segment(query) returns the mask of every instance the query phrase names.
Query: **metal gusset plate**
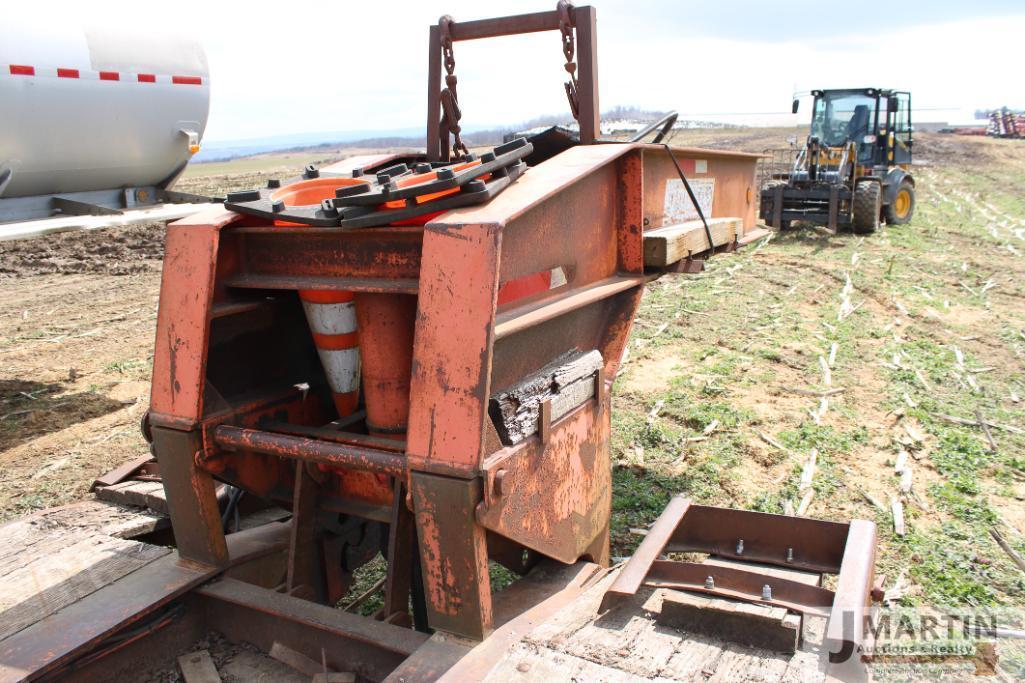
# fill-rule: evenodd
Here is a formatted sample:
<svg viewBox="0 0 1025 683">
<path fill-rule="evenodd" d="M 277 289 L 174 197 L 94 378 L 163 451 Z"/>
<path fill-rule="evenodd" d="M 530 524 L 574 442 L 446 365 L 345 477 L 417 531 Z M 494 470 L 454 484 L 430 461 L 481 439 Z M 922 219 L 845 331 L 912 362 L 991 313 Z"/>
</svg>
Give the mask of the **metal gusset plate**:
<svg viewBox="0 0 1025 683">
<path fill-rule="evenodd" d="M 470 154 L 460 162 L 436 169 L 427 164 L 418 164 L 413 175 L 405 175 L 399 178 L 378 178 L 377 186 L 370 186 L 361 192 L 354 191 L 338 197 L 335 206 L 354 206 L 379 205 L 385 202 L 426 196 L 462 186 L 478 178 L 515 165 L 532 152 L 532 146 L 523 138 L 518 138 L 481 155 L 479 159 Z"/>
</svg>

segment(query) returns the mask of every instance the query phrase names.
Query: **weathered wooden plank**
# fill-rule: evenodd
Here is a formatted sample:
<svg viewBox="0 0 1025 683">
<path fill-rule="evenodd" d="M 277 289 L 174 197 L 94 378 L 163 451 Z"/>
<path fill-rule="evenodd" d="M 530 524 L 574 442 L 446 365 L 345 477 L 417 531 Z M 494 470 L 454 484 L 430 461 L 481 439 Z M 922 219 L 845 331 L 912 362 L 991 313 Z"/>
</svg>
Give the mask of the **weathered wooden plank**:
<svg viewBox="0 0 1025 683">
<path fill-rule="evenodd" d="M 791 618 L 785 608 L 753 604 L 677 591 L 666 591 L 658 619 L 660 623 L 692 633 L 700 633 L 713 638 L 719 638 L 751 647 L 766 649 L 775 652 L 792 653 L 796 650 L 800 633 L 800 618 Z"/>
<path fill-rule="evenodd" d="M 691 255 L 701 253 L 709 250 L 708 238 L 701 220 L 693 220 L 682 223 L 665 226 L 644 233 L 644 266 L 655 267 L 665 267 Z M 743 233 L 743 221 L 739 218 L 709 218 L 708 225 L 714 246 L 718 247 L 732 242 Z"/>
<path fill-rule="evenodd" d="M 489 412 L 502 439 L 507 445 L 519 443 L 538 430 L 542 404 L 548 401 L 551 406 L 551 420 L 556 420 L 591 397 L 595 395 L 595 375 L 603 365 L 602 355 L 596 349 L 586 352 L 573 351 L 563 355 L 542 368 L 538 372 L 510 388 L 500 392 L 490 399 Z"/>
<path fill-rule="evenodd" d="M 738 681 L 750 682 L 763 681 L 775 683 L 781 679 L 787 667 L 789 658 L 784 655 L 773 655 L 762 650 L 753 650 L 737 645 L 730 645 L 723 652 L 721 656 L 717 661 L 714 672 L 708 679 L 708 683 L 730 683 Z"/>
<path fill-rule="evenodd" d="M 629 673 L 601 665 L 588 660 L 531 643 L 519 643 L 491 670 L 484 680 L 493 683 L 505 683 L 509 681 L 516 681 L 522 683 L 551 683 L 555 681 L 598 681 L 610 683 L 632 683 L 646 680 Z"/>
<path fill-rule="evenodd" d="M 185 683 L 221 683 L 221 678 L 208 651 L 203 650 L 181 655 L 177 660 L 182 673 Z"/>
<path fill-rule="evenodd" d="M 600 604 L 605 592 L 617 576 L 617 572 L 610 572 L 570 604 L 539 625 L 526 635 L 526 639 L 540 645 L 555 645 L 569 638 L 577 631 L 596 617 Z"/>
<path fill-rule="evenodd" d="M 713 673 L 725 647 L 725 642 L 699 635 L 688 634 L 679 647 L 663 668 L 660 674 L 659 680 L 680 681 L 702 680 Z"/>
<path fill-rule="evenodd" d="M 167 548 L 104 536 L 90 536 L 80 539 L 59 535 L 64 547 L 54 548 L 48 544 L 38 545 L 22 556 L 22 566 L 6 572 L 0 585 L 0 641 L 64 607 L 75 602 L 171 551 Z"/>
</svg>

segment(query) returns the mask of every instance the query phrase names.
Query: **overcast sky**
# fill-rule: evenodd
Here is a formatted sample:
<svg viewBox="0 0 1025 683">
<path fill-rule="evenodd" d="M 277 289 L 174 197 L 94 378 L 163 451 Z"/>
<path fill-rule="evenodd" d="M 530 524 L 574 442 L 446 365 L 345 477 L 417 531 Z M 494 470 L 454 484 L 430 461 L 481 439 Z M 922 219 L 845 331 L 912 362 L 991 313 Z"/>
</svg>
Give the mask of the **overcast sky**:
<svg viewBox="0 0 1025 683">
<path fill-rule="evenodd" d="M 756 114 L 735 120 L 768 123 L 766 112 L 788 112 L 792 91 L 823 87 L 894 87 L 912 90 L 917 120 L 965 120 L 973 109 L 1005 105 L 1025 107 L 1025 85 L 1004 64 L 1020 64 L 1025 30 L 1025 2 L 1000 0 L 864 2 L 704 0 L 592 0 L 598 12 L 600 102 L 603 110 L 618 105 L 678 110 L 685 116 L 731 113 Z M 460 20 L 553 9 L 555 0 L 394 0 L 373 2 L 288 0 L 276 3 L 184 0 L 161 3 L 50 0 L 40 4 L 48 13 L 187 33 L 203 41 L 211 69 L 212 100 L 207 142 L 306 132 L 423 127 L 425 118 L 427 30 L 445 12 Z M 566 111 L 560 41 L 556 32 L 456 44 L 455 53 L 465 125 L 472 127 L 515 124 L 539 115 Z M 798 118 L 781 115 L 775 121 L 796 123 Z"/>
</svg>

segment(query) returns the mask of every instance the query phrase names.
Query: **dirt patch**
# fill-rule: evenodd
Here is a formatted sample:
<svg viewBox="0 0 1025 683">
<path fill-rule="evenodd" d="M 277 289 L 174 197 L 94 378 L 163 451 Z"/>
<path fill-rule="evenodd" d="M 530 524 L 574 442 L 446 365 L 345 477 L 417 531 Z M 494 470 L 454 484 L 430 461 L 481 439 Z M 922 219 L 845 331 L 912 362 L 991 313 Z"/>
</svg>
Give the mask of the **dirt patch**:
<svg viewBox="0 0 1025 683">
<path fill-rule="evenodd" d="M 665 356 L 641 359 L 631 363 L 627 367 L 621 391 L 625 393 L 641 395 L 648 395 L 665 391 L 669 388 L 671 380 L 677 375 L 678 371 L 684 360 L 678 356 Z"/>
<path fill-rule="evenodd" d="M 71 231 L 31 239 L 0 242 L 0 278 L 20 277 L 44 274 L 90 274 L 123 275 L 155 270 L 159 270 L 164 246 L 165 224 L 160 222 L 86 231 Z"/>
</svg>

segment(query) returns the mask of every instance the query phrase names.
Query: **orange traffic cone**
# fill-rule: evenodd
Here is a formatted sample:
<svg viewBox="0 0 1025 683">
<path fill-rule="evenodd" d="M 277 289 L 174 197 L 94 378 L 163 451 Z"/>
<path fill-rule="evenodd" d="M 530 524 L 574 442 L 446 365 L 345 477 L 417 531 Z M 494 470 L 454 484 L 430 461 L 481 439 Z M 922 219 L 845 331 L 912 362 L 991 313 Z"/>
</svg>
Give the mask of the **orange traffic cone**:
<svg viewBox="0 0 1025 683">
<path fill-rule="evenodd" d="M 354 412 L 358 406 L 361 362 L 357 333 L 356 317 L 352 292 L 327 290 L 301 290 L 299 294 L 328 383 L 333 393 L 334 402 L 340 416 L 345 416 Z"/>
</svg>

